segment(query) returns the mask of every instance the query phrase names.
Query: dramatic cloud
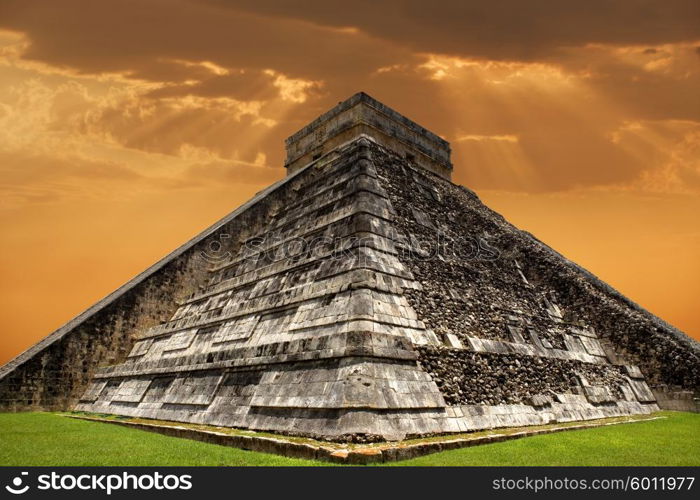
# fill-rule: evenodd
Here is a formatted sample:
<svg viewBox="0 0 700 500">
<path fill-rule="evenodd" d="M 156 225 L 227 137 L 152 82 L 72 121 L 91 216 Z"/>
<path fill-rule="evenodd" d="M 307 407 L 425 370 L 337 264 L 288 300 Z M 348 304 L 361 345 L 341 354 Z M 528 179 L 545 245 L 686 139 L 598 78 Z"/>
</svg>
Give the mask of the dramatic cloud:
<svg viewBox="0 0 700 500">
<path fill-rule="evenodd" d="M 98 2 L 79 0 L 67 0 L 62 2 L 26 0 L 4 1 L 0 17 L 0 26 L 28 33 L 32 43 L 25 57 L 77 69 L 84 73 L 122 72 L 157 81 L 173 76 L 173 66 L 167 62 L 181 60 L 194 62 L 209 61 L 224 69 L 237 68 L 272 69 L 287 75 L 317 79 L 329 75 L 361 74 L 406 55 L 410 52 L 354 31 L 314 25 L 302 20 L 263 17 L 254 12 L 222 9 L 202 3 L 179 0 L 105 0 Z"/>
<path fill-rule="evenodd" d="M 493 0 L 486 2 L 450 0 L 428 5 L 423 0 L 358 0 L 340 5 L 323 0 L 289 0 L 282 2 L 271 0 L 210 0 L 225 10 L 239 11 L 244 9 L 248 12 L 267 15 L 282 19 L 297 19 L 311 22 L 323 27 L 353 28 L 376 37 L 392 41 L 420 52 L 442 53 L 448 55 L 509 60 L 530 60 L 546 58 L 556 54 L 559 49 L 595 43 L 623 45 L 654 44 L 700 40 L 700 4 L 693 0 L 589 0 L 585 2 L 563 2 L 559 0 Z"/>
</svg>

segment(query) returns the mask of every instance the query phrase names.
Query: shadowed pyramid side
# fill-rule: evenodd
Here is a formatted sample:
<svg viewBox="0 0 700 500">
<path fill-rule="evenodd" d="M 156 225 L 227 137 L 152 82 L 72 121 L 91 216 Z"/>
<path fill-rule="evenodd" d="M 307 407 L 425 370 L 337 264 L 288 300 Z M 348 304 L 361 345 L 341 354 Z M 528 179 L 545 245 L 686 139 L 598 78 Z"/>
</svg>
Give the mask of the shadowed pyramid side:
<svg viewBox="0 0 700 500">
<path fill-rule="evenodd" d="M 418 346 L 419 362 L 438 384 L 450 411 L 467 418 L 459 423 L 471 429 L 488 426 L 532 424 L 537 422 L 577 420 L 650 412 L 658 409 L 656 398 L 645 381 L 645 374 L 662 380 L 657 358 L 631 356 L 634 350 L 662 351 L 687 361 L 673 364 L 674 378 L 688 387 L 698 386 L 698 348 L 684 349 L 675 335 L 657 335 L 653 315 L 631 308 L 628 303 L 615 297 L 591 275 L 513 226 L 483 204 L 475 194 L 415 165 L 383 147 L 372 147 L 371 153 L 379 178 L 397 212 L 394 221 L 402 262 L 421 286 L 407 289 L 404 294 L 424 324 L 438 335 L 441 344 Z M 637 335 L 641 325 L 650 333 L 645 337 Z"/>
</svg>

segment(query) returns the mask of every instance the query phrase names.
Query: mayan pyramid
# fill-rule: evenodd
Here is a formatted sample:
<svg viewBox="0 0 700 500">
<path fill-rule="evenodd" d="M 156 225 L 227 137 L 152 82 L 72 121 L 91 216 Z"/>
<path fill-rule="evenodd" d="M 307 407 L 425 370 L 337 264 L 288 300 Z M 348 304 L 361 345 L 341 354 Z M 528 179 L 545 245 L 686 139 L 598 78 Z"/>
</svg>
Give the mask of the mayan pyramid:
<svg viewBox="0 0 700 500">
<path fill-rule="evenodd" d="M 700 377 L 699 344 L 646 311 L 482 204 L 474 192 L 451 182 L 450 146 L 446 141 L 361 92 L 326 113 L 286 140 L 288 175 L 0 369 L 0 405 L 6 409 L 67 409 L 269 431 L 335 440 L 375 440 L 647 413 L 662 407 L 692 408 Z"/>
</svg>

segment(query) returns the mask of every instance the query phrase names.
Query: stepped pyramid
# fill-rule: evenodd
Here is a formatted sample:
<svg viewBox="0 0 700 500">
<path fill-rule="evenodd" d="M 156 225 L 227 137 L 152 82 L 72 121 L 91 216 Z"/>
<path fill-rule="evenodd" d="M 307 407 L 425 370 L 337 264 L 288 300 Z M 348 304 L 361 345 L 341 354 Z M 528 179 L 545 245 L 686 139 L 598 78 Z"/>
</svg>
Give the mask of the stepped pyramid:
<svg viewBox="0 0 700 500">
<path fill-rule="evenodd" d="M 700 378 L 699 345 L 483 205 L 473 191 L 452 183 L 449 143 L 361 92 L 334 107 L 287 140 L 287 176 L 23 354 L 0 369 L 0 404 L 9 409 L 43 408 L 76 410 L 269 431 L 333 440 L 366 441 L 646 413 L 664 406 L 691 404 Z"/>
</svg>

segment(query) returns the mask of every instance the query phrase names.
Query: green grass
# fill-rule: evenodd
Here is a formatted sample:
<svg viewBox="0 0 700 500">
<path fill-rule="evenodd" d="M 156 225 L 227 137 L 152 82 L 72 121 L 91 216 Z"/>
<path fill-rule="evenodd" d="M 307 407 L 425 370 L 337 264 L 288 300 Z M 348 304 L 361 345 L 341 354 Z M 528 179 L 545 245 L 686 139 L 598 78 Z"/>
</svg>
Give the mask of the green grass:
<svg viewBox="0 0 700 500">
<path fill-rule="evenodd" d="M 643 422 L 625 424 L 575 431 L 569 431 L 526 438 L 511 441 L 449 451 L 401 462 L 396 465 L 428 466 L 602 466 L 700 466 L 700 414 L 661 411 L 666 418 Z"/>
<path fill-rule="evenodd" d="M 115 425 L 77 420 L 49 413 L 2 413 L 0 417 L 0 465 L 31 466 L 279 466 L 324 465 L 320 462 L 289 458 L 171 437 Z"/>
<path fill-rule="evenodd" d="M 19 414 L 0 414 L 0 465 L 35 466 L 77 466 L 81 465 L 146 466 L 192 465 L 197 466 L 241 465 L 259 466 L 272 465 L 325 465 L 319 462 L 288 458 L 170 437 L 115 425 L 77 420 L 49 413 L 23 413 Z M 575 431 L 570 431 L 438 453 L 390 465 L 443 466 L 466 465 L 672 465 L 700 465 L 700 414 L 663 412 L 664 419 Z"/>
</svg>

